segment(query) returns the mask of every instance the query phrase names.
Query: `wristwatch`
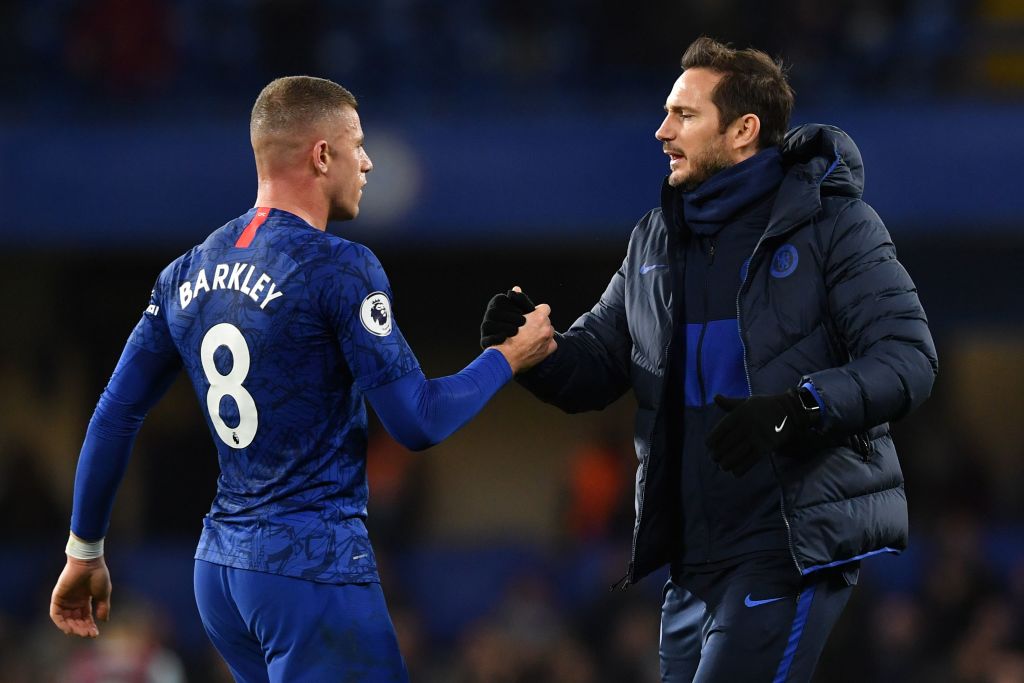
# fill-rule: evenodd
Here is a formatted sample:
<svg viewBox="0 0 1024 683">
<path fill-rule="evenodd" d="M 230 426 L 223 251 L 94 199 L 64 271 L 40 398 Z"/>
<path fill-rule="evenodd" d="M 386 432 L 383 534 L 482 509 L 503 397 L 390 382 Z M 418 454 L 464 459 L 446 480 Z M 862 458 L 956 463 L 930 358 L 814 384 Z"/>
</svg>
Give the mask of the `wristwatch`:
<svg viewBox="0 0 1024 683">
<path fill-rule="evenodd" d="M 810 419 L 812 424 L 820 418 L 821 412 L 821 408 L 817 400 L 811 391 L 805 386 L 800 386 L 797 391 L 797 395 L 804 410 Z"/>
</svg>

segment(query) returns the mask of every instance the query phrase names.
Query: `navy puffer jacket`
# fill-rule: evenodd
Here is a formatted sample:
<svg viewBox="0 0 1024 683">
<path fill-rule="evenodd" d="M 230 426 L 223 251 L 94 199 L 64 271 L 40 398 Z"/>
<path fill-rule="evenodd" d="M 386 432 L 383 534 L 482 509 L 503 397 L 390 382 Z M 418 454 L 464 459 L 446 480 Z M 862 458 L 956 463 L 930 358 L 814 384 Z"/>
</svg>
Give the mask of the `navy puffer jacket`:
<svg viewBox="0 0 1024 683">
<path fill-rule="evenodd" d="M 737 300 L 739 331 L 745 350 L 745 366 L 752 394 L 774 394 L 810 381 L 824 403 L 824 418 L 814 433 L 770 457 L 779 485 L 779 512 L 787 528 L 794 568 L 803 573 L 906 547 L 908 526 L 903 477 L 887 422 L 906 415 L 929 396 L 937 369 L 937 355 L 913 281 L 899 262 L 887 229 L 872 208 L 861 200 L 865 173 L 858 148 L 845 133 L 831 126 L 805 125 L 788 132 L 782 148 L 786 175 L 778 191 L 768 225 L 754 251 Z M 632 555 L 626 579 L 632 583 L 670 561 L 680 542 L 678 495 L 663 404 L 676 315 L 672 287 L 683 275 L 678 259 L 672 259 L 683 230 L 677 192 L 664 184 L 661 207 L 644 216 L 633 231 L 624 262 L 593 309 L 557 337 L 558 351 L 518 381 L 540 398 L 568 412 L 602 409 L 632 387 L 638 404 L 634 443 L 639 461 L 636 480 L 636 518 Z M 662 277 L 640 277 L 643 264 L 671 263 Z"/>
</svg>

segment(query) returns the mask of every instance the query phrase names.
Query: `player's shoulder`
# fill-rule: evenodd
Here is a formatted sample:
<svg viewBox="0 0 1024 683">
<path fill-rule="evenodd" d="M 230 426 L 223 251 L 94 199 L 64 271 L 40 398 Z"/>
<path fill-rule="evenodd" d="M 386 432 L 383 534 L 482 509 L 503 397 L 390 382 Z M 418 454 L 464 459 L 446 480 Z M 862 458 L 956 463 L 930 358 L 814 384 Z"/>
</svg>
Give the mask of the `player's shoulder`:
<svg viewBox="0 0 1024 683">
<path fill-rule="evenodd" d="M 293 255 L 299 263 L 304 263 L 310 267 L 343 273 L 380 269 L 380 262 L 371 249 L 365 245 L 328 232 L 318 231 L 314 234 L 307 233 L 298 237 L 293 246 Z"/>
<path fill-rule="evenodd" d="M 363 301 L 365 308 L 369 299 L 374 295 L 382 295 L 386 304 L 390 295 L 390 286 L 382 266 L 374 253 L 365 245 L 328 233 L 318 233 L 320 235 L 306 238 L 308 249 L 306 256 L 299 258 L 308 285 L 325 305 L 325 310 L 335 310 L 340 301 L 352 306 L 358 306 L 358 302 Z"/>
<path fill-rule="evenodd" d="M 210 233 L 202 242 L 191 247 L 168 264 L 161 272 L 158 278 L 158 284 L 176 282 L 187 276 L 193 264 L 201 262 L 205 253 L 221 249 L 234 240 L 233 234 L 238 231 L 238 225 L 246 219 L 247 213 L 229 221 Z"/>
<path fill-rule="evenodd" d="M 196 259 L 202 245 L 195 245 L 180 255 L 163 268 L 159 275 L 157 280 L 158 286 L 176 282 L 181 278 L 182 274 L 188 272 L 192 264 Z"/>
<path fill-rule="evenodd" d="M 323 237 L 330 249 L 330 257 L 340 259 L 356 259 L 375 258 L 372 251 L 364 244 L 347 239 L 339 235 L 324 231 L 326 232 L 321 233 Z"/>
</svg>

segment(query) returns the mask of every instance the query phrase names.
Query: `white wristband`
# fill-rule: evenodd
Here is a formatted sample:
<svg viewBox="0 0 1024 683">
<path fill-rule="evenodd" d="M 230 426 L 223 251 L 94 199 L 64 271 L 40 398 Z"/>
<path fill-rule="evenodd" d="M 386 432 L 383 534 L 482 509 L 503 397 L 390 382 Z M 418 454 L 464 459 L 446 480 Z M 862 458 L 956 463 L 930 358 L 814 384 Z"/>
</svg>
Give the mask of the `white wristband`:
<svg viewBox="0 0 1024 683">
<path fill-rule="evenodd" d="M 95 559 L 103 556 L 104 552 L 104 538 L 94 542 L 85 541 L 77 537 L 73 533 L 69 533 L 69 538 L 65 551 L 68 556 L 76 559 L 87 560 Z"/>
</svg>

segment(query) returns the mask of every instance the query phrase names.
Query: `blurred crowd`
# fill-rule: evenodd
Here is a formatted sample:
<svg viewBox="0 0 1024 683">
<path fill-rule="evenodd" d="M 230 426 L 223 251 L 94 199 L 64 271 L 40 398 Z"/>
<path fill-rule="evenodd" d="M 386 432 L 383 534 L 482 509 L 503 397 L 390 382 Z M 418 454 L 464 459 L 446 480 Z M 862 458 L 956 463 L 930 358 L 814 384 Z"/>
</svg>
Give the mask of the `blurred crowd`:
<svg viewBox="0 0 1024 683">
<path fill-rule="evenodd" d="M 0 47 L 8 112 L 45 112 L 60 104 L 74 103 L 78 111 L 159 113 L 162 105 L 173 101 L 175 111 L 191 108 L 205 112 L 250 98 L 271 77 L 302 72 L 325 76 L 343 83 L 358 95 L 400 107 L 428 107 L 428 112 L 455 109 L 468 100 L 512 109 L 530 107 L 540 97 L 548 107 L 557 102 L 609 102 L 652 87 L 661 92 L 688 42 L 702 34 L 760 48 L 785 59 L 802 104 L 836 104 L 866 96 L 904 99 L 985 89 L 993 81 L 977 73 L 1004 39 L 1001 3 L 972 0 L 843 0 L 824 4 L 807 0 L 656 0 L 638 5 L 611 1 L 557 0 L 523 3 L 510 0 L 382 0 L 338 3 L 325 0 L 13 0 L 0 4 L 0 23 L 14 29 Z"/>
</svg>

